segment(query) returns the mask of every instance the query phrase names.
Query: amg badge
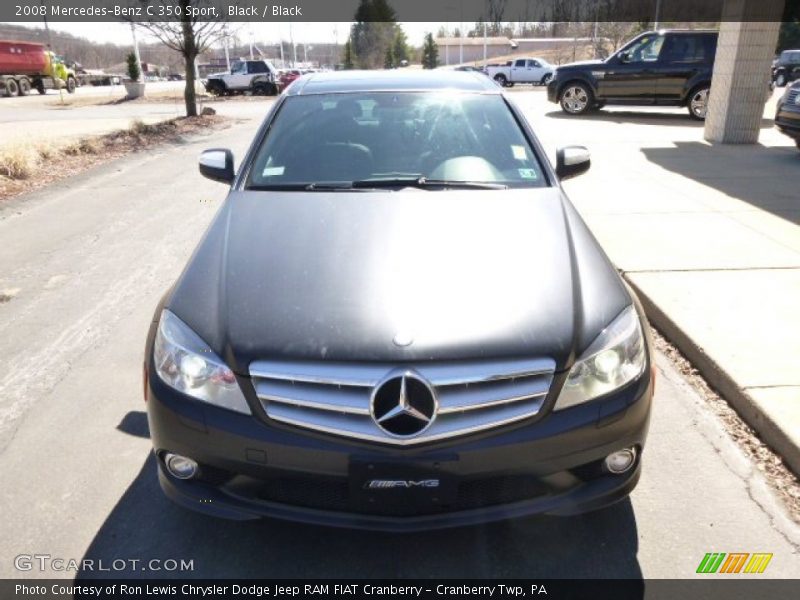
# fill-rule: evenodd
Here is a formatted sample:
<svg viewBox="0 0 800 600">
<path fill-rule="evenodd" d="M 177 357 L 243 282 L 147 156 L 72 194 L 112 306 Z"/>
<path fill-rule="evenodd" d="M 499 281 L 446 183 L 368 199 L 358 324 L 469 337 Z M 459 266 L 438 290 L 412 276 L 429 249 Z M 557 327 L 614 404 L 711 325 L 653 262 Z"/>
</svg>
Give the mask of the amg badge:
<svg viewBox="0 0 800 600">
<path fill-rule="evenodd" d="M 376 480 L 367 481 L 364 487 L 366 489 L 372 489 L 419 488 L 438 488 L 440 483 L 438 479 L 412 480 Z"/>
</svg>

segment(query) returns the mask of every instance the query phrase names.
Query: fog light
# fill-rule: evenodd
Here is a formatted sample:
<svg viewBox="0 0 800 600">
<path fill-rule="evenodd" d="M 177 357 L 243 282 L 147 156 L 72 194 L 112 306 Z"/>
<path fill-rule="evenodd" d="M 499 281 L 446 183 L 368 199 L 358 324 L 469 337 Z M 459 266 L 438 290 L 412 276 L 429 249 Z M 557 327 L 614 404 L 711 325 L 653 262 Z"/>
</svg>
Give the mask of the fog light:
<svg viewBox="0 0 800 600">
<path fill-rule="evenodd" d="M 620 474 L 629 470 L 635 462 L 636 456 L 636 452 L 635 448 L 627 448 L 610 454 L 605 460 L 605 466 L 608 471 L 615 474 Z"/>
<path fill-rule="evenodd" d="M 198 464 L 193 460 L 187 457 L 182 456 L 175 454 L 169 453 L 164 456 L 164 462 L 170 474 L 179 479 L 190 479 L 195 476 L 198 470 Z"/>
</svg>

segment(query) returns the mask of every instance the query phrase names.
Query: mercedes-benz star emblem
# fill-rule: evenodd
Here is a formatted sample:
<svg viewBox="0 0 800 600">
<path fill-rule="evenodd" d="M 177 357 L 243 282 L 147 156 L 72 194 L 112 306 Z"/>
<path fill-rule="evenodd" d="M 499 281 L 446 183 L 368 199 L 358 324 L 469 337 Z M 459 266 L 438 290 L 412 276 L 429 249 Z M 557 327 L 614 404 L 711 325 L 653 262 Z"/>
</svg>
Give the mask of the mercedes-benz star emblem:
<svg viewBox="0 0 800 600">
<path fill-rule="evenodd" d="M 391 376 L 376 387 L 371 398 L 371 413 L 376 424 L 387 433 L 396 437 L 411 437 L 420 434 L 430 426 L 436 417 L 437 407 L 436 398 L 429 384 L 417 375 L 408 372 Z"/>
<path fill-rule="evenodd" d="M 394 336 L 393 341 L 394 344 L 400 347 L 410 346 L 413 342 L 413 338 L 409 332 L 405 331 L 400 331 Z"/>
</svg>

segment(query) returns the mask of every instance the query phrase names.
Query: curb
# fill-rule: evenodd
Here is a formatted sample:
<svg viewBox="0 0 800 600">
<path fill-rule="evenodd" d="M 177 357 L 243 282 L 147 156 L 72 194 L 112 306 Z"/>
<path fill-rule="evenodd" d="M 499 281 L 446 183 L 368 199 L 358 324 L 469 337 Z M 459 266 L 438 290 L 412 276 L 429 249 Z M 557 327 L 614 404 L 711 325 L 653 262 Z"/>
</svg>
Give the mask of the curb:
<svg viewBox="0 0 800 600">
<path fill-rule="evenodd" d="M 743 420 L 757 432 L 764 442 L 768 444 L 783 459 L 794 474 L 800 476 L 800 448 L 791 439 L 776 420 L 770 415 L 764 412 L 750 394 L 739 386 L 736 381 L 657 305 L 655 301 L 643 292 L 624 272 L 622 277 L 634 290 L 642 303 L 646 314 L 652 325 L 692 363 L 706 380 L 736 411 Z"/>
</svg>

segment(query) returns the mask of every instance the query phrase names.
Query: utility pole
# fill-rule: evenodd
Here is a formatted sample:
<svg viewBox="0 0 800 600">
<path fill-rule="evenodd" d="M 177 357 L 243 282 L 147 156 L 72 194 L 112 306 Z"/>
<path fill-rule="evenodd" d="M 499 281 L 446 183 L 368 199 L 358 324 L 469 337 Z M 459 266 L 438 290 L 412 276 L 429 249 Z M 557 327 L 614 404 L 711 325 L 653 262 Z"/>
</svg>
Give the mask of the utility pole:
<svg viewBox="0 0 800 600">
<path fill-rule="evenodd" d="M 655 13 L 654 20 L 654 30 L 658 30 L 659 28 L 660 22 L 661 4 L 661 0 L 657 0 L 656 3 Z"/>
<path fill-rule="evenodd" d="M 50 62 L 51 76 L 59 91 L 60 100 L 63 105 L 64 101 L 62 86 L 58 85 L 56 76 L 54 60 L 54 52 L 52 46 L 52 39 L 46 15 L 47 8 L 44 5 L 43 0 L 40 0 L 40 4 L 43 8 L 42 12 L 48 43 L 48 50 L 50 53 L 48 57 Z M 136 51 L 137 59 L 138 64 L 138 47 Z M 141 74 L 141 67 L 140 72 Z"/>
</svg>

